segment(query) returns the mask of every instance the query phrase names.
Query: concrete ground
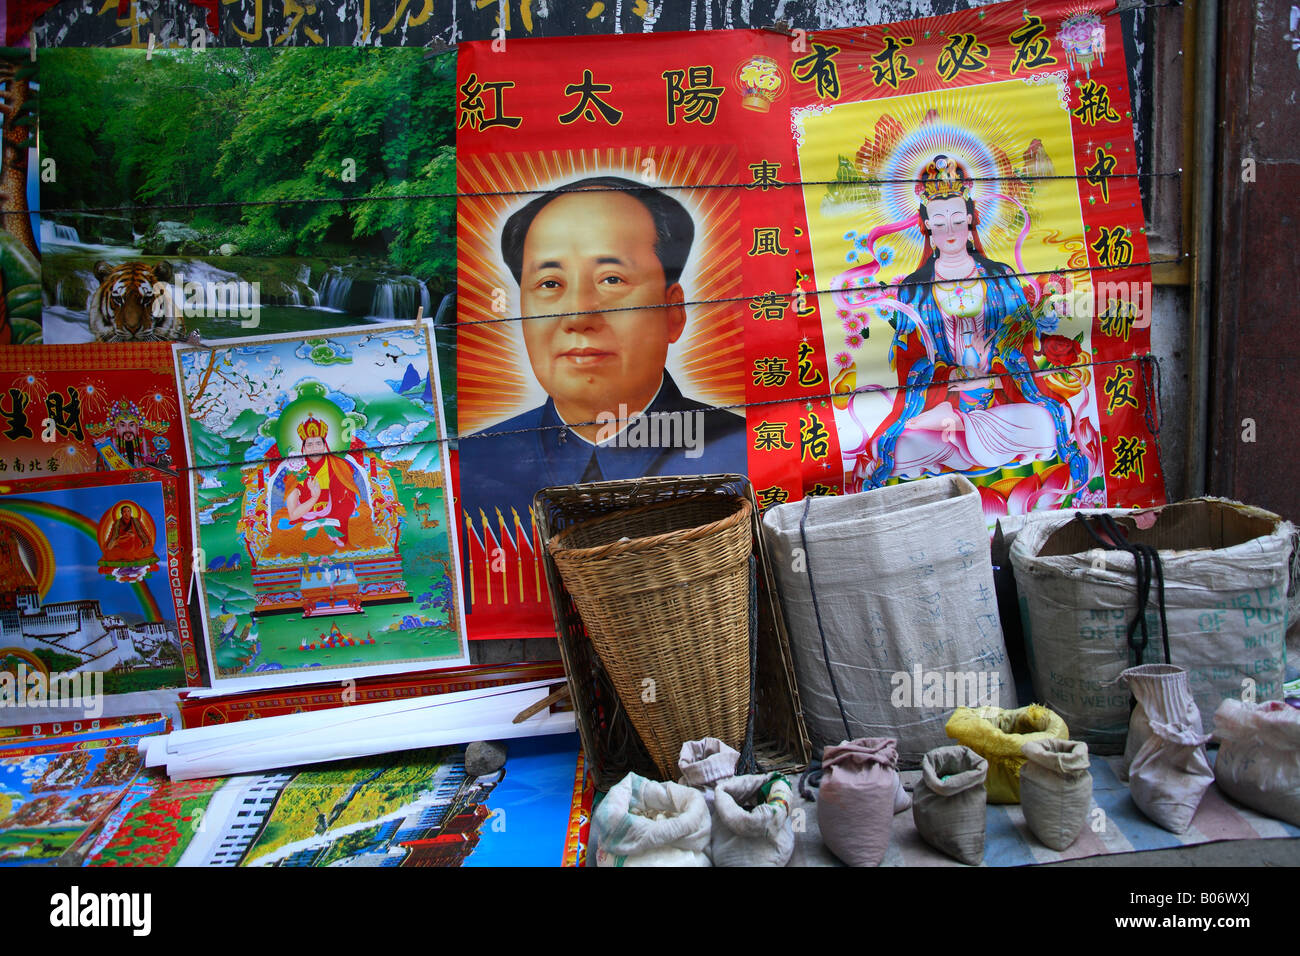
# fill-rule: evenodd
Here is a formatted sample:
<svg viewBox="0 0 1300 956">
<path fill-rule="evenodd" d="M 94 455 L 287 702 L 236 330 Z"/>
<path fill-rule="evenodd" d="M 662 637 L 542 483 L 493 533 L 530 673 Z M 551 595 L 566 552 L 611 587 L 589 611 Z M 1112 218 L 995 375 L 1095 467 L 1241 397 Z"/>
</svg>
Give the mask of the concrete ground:
<svg viewBox="0 0 1300 956">
<path fill-rule="evenodd" d="M 1300 838 L 1268 839 L 1228 841 L 1177 848 L 1101 856 L 1041 865 L 1053 867 L 1300 867 Z"/>
</svg>

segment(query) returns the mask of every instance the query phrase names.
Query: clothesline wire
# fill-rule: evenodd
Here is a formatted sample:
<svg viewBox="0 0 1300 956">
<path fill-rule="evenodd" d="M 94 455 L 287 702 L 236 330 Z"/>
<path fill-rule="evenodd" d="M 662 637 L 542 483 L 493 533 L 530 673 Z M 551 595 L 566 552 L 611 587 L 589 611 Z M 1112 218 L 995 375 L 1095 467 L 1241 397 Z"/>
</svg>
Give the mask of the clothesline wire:
<svg viewBox="0 0 1300 956">
<path fill-rule="evenodd" d="M 757 294 L 683 301 L 679 303 L 666 302 L 655 304 L 583 310 L 579 312 L 542 313 L 524 316 L 514 316 L 443 323 L 435 327 L 435 331 L 463 326 L 471 326 L 538 319 L 563 318 L 578 315 L 589 315 L 663 309 L 674 305 L 695 306 L 733 302 L 756 301 L 769 294 L 774 294 L 794 300 L 802 294 L 804 298 L 833 294 L 837 292 L 856 293 L 894 289 L 927 287 L 961 280 L 934 279 L 925 282 L 885 283 L 836 289 L 791 290 L 787 292 L 771 291 Z M 1192 257 L 1192 253 L 1186 252 L 1175 258 L 1132 262 L 1119 266 L 1062 267 L 1055 269 L 1026 272 L 1009 272 L 979 280 L 986 282 L 993 278 L 1008 278 L 1083 272 L 1116 271 L 1158 265 L 1176 264 Z"/>
<path fill-rule="evenodd" d="M 255 200 L 233 200 L 191 203 L 149 203 L 96 207 L 53 207 L 37 209 L 2 209 L 0 215 L 31 214 L 37 215 L 127 213 L 156 210 L 201 209 L 315 205 L 334 203 L 346 204 L 435 200 L 491 198 L 553 194 L 556 189 L 530 189 L 373 196 L 308 197 Z M 641 181 L 646 188 L 662 191 L 688 191 L 718 189 L 777 189 L 814 186 L 858 186 L 904 184 L 918 184 L 920 180 L 905 178 L 815 181 L 789 180 L 744 183 L 662 184 Z M 1029 182 L 1063 180 L 1090 180 L 1089 175 L 1057 175 L 1035 176 L 1012 175 L 1006 176 L 969 178 L 967 182 Z M 1180 168 L 1174 171 L 1122 173 L 1110 173 L 1101 178 L 1105 180 L 1180 177 L 1184 171 Z M 583 192 L 626 192 L 618 187 L 596 187 Z"/>
<path fill-rule="evenodd" d="M 328 456 L 341 457 L 360 451 L 373 452 L 433 444 L 444 444 L 482 438 L 492 438 L 559 430 L 565 431 L 585 427 L 607 427 L 616 423 L 632 422 L 644 416 L 637 414 L 624 418 L 612 417 L 602 420 L 502 430 L 487 429 L 437 438 L 365 445 L 343 451 L 329 451 Z M 709 410 L 733 411 L 741 409 L 848 399 L 855 395 L 881 391 L 895 392 L 934 388 L 935 382 L 884 386 L 865 386 L 847 391 L 822 393 L 710 406 Z M 973 382 L 1012 378 L 1023 375 L 1038 376 L 1079 369 L 1136 363 L 1143 367 L 1144 382 L 1147 366 L 1154 365 L 1158 375 L 1159 361 L 1155 356 L 1147 354 L 1115 359 L 1097 360 L 1065 366 L 1054 366 L 1022 372 L 1005 372 L 971 376 L 962 381 Z M 283 454 L 277 458 L 267 457 L 259 459 L 221 461 L 186 465 L 178 471 L 206 471 L 303 458 L 302 454 Z M 1148 417 L 1147 423 L 1154 439 L 1158 436 L 1158 429 Z M 438 374 L 435 368 L 429 374 Z M 1149 388 L 1145 394 L 1150 398 Z"/>
</svg>

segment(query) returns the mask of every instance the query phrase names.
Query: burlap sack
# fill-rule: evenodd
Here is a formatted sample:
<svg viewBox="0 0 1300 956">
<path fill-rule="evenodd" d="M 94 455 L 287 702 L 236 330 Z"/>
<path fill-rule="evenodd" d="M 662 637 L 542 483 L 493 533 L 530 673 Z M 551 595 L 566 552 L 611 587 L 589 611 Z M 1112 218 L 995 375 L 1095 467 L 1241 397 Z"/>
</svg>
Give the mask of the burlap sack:
<svg viewBox="0 0 1300 956">
<path fill-rule="evenodd" d="M 887 738 L 864 738 L 825 748 L 822 759 L 823 774 L 817 798 L 817 816 L 823 842 L 841 861 L 851 866 L 879 866 L 887 850 L 899 787 L 896 742 Z"/>
<path fill-rule="evenodd" d="M 592 823 L 598 866 L 624 867 L 710 866 L 708 852 L 711 834 L 710 814 L 703 796 L 699 791 L 670 782 L 656 782 L 631 773 L 613 786 L 597 808 Z"/>
<path fill-rule="evenodd" d="M 989 762 L 966 746 L 954 745 L 933 749 L 923 758 L 921 779 L 916 785 L 913 796 L 913 818 L 918 833 L 926 843 L 963 863 L 976 866 L 983 861 L 986 823 L 986 796 L 985 783 Z"/>
<path fill-rule="evenodd" d="M 1222 499 L 1196 499 L 1138 513 L 1114 509 L 1083 512 L 1088 515 L 1110 514 L 1125 530 L 1130 541 L 1154 546 L 1161 556 L 1171 663 L 1187 668 L 1189 683 L 1207 730 L 1221 700 L 1240 696 L 1244 680 L 1251 680 L 1258 701 L 1281 699 L 1286 659 L 1286 620 L 1300 620 L 1300 595 L 1291 580 L 1300 563 L 1291 559 L 1296 528 L 1273 513 Z M 1127 552 L 1100 549 L 1083 528 L 1069 529 L 1075 513 L 1054 511 L 1029 514 L 1010 547 L 1035 698 L 1061 715 L 1071 729 L 1071 738 L 1088 743 L 1093 754 L 1118 754 L 1123 750 L 1131 700 L 1116 681 L 1121 671 L 1137 662 L 1126 637 L 1138 605 L 1134 557 Z M 1146 617 L 1151 638 L 1143 661 L 1164 661 L 1156 586 L 1153 582 Z"/>
<path fill-rule="evenodd" d="M 1300 827 L 1300 711 L 1283 702 L 1274 702 L 1247 704 L 1236 700 L 1224 700 L 1215 716 L 1215 735 L 1221 742 L 1214 768 L 1216 782 L 1221 790 L 1245 805 L 1276 818 Z"/>
<path fill-rule="evenodd" d="M 1123 764 L 1134 802 L 1142 812 L 1159 825 L 1177 834 L 1185 832 L 1190 825 L 1205 791 L 1214 779 L 1204 747 L 1211 736 L 1203 733 L 1200 715 L 1189 688 L 1186 670 L 1174 665 L 1148 664 L 1125 670 L 1119 677 L 1128 684 L 1137 702 L 1131 717 Z"/>
<path fill-rule="evenodd" d="M 1077 741 L 1054 739 L 1041 739 L 1024 743 L 1022 752 L 1026 760 L 1020 771 L 1020 800 L 1026 822 L 1032 832 L 1045 846 L 1058 851 L 1064 850 L 1074 842 L 1086 821 L 1091 803 L 1092 787 L 1087 744 Z"/>
<path fill-rule="evenodd" d="M 845 739 L 889 737 L 898 741 L 900 767 L 916 767 L 926 751 L 945 742 L 943 723 L 954 706 L 1015 705 L 1015 690 L 1002 633 L 993 581 L 988 531 L 977 489 L 961 475 L 947 475 L 849 495 L 812 498 L 770 508 L 763 516 L 764 534 L 786 613 L 801 702 L 813 746 L 829 746 Z M 842 719 L 836 689 L 846 714 Z"/>
<path fill-rule="evenodd" d="M 735 776 L 719 782 L 715 788 L 714 819 L 711 840 L 711 856 L 715 867 L 786 866 L 793 851 L 794 841 L 791 818 L 793 795 L 788 781 L 778 773 Z"/>
<path fill-rule="evenodd" d="M 1020 802 L 1020 772 L 1025 760 L 1022 749 L 1025 744 L 1037 740 L 1068 739 L 1069 731 L 1065 722 L 1048 708 L 1035 704 L 1011 710 L 994 707 L 957 708 L 945 727 L 948 736 L 984 757 L 989 763 L 986 785 L 989 804 L 1012 804 Z"/>
</svg>

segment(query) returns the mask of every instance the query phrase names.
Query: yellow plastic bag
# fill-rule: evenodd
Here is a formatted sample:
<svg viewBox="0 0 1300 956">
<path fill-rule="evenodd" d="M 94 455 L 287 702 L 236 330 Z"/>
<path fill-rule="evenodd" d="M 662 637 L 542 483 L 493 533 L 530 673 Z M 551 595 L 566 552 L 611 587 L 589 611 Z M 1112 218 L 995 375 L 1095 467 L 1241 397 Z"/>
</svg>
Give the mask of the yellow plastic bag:
<svg viewBox="0 0 1300 956">
<path fill-rule="evenodd" d="M 1021 749 L 1025 743 L 1045 739 L 1069 739 L 1069 731 L 1063 719 L 1046 707 L 1034 704 L 1026 707 L 1010 710 L 990 706 L 977 708 L 957 708 L 944 727 L 948 736 L 978 753 L 988 761 L 989 768 L 986 784 L 988 802 L 992 804 L 1015 804 L 1020 802 L 1020 771 L 1026 759 Z"/>
</svg>

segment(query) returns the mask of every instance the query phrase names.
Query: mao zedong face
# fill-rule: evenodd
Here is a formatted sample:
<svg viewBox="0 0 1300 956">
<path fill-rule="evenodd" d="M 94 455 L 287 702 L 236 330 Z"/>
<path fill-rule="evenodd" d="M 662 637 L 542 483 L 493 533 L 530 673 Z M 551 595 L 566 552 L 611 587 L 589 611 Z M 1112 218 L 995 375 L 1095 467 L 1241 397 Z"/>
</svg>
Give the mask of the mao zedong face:
<svg viewBox="0 0 1300 956">
<path fill-rule="evenodd" d="M 660 386 L 669 345 L 681 338 L 686 319 L 683 288 L 676 282 L 669 283 L 656 250 L 656 224 L 646 205 L 628 193 L 575 191 L 550 201 L 534 218 L 524 239 L 520 279 L 522 315 L 566 313 L 554 318 L 523 319 L 523 335 L 531 366 L 540 384 L 555 402 L 558 413 L 570 422 L 593 421 L 601 411 L 617 412 L 620 403 L 633 412 L 650 404 Z"/>
</svg>

